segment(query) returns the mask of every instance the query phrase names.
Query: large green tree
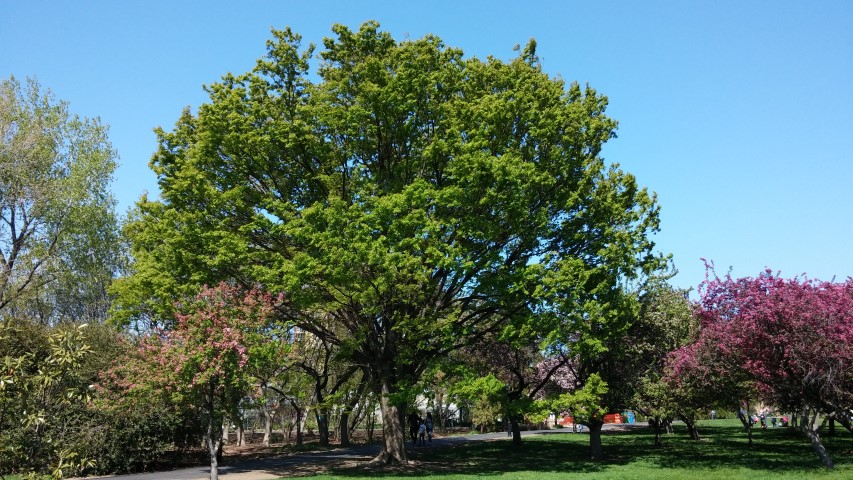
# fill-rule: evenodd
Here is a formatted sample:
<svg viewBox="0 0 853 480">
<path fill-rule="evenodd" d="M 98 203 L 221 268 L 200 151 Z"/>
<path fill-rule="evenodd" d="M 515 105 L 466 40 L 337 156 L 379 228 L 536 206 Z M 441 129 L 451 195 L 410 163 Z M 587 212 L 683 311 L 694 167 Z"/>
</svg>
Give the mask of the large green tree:
<svg viewBox="0 0 853 480">
<path fill-rule="evenodd" d="M 301 48 L 301 38 L 290 30 L 274 31 L 266 55 L 249 74 L 224 76 L 222 81 L 206 88 L 211 99 L 194 114 L 185 110 L 172 131 L 158 131 L 159 147 L 150 164 L 159 177 L 161 201 L 142 200 L 128 232 L 133 241 L 134 274 L 118 284 L 117 318 L 156 320 L 170 308 L 170 297 L 224 277 L 286 293 L 278 314 L 338 348 L 338 357 L 360 367 L 381 404 L 385 444 L 377 462 L 406 462 L 402 418 L 414 384 L 434 360 L 495 330 L 551 327 L 571 318 L 591 332 L 606 331 L 611 298 L 619 298 L 625 281 L 659 266 L 649 235 L 659 227 L 655 197 L 637 185 L 633 177 L 600 158 L 601 145 L 614 136 L 616 122 L 603 114 L 608 100 L 591 88 L 549 77 L 540 67 L 533 40 L 512 60 L 467 58 L 434 36 L 398 42 L 371 21 L 355 32 L 339 24 L 325 41 L 317 73 L 309 71 L 314 47 Z"/>
<path fill-rule="evenodd" d="M 96 119 L 81 118 L 69 112 L 67 103 L 55 100 L 49 92 L 42 92 L 37 81 L 29 80 L 23 87 L 14 77 L 0 82 L 0 318 L 13 316 L 32 318 L 48 323 L 61 318 L 82 321 L 103 320 L 108 306 L 106 289 L 120 260 L 113 198 L 109 188 L 115 165 L 115 154 L 107 138 L 107 129 Z"/>
</svg>

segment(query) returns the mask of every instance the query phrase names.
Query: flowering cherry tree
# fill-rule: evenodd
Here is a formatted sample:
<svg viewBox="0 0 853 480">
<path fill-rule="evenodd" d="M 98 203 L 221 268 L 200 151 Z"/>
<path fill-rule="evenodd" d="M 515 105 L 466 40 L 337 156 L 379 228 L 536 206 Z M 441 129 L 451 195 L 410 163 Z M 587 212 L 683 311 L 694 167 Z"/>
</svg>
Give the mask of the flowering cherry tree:
<svg viewBox="0 0 853 480">
<path fill-rule="evenodd" d="M 111 374 L 113 379 L 120 378 L 128 393 L 159 392 L 168 396 L 172 402 L 192 408 L 201 415 L 206 426 L 205 438 L 210 454 L 212 480 L 218 480 L 218 454 L 222 444 L 224 419 L 234 416 L 240 401 L 250 389 L 249 367 L 252 354 L 265 350 L 266 344 L 273 340 L 274 335 L 265 335 L 271 328 L 270 319 L 275 301 L 272 297 L 254 290 L 245 291 L 224 282 L 215 287 L 206 287 L 193 299 L 177 306 L 176 321 L 173 330 L 153 332 L 141 340 L 139 348 L 130 360 L 117 368 L 120 372 Z"/>
<path fill-rule="evenodd" d="M 780 408 L 802 413 L 801 427 L 826 466 L 831 468 L 832 462 L 822 445 L 816 429 L 818 414 L 842 416 L 853 406 L 853 279 L 838 283 L 796 278 L 785 279 L 767 269 L 760 276 L 735 279 L 729 277 L 708 279 L 700 288 L 701 302 L 698 314 L 703 326 L 703 338 L 714 338 L 720 353 L 728 359 L 729 364 L 739 366 L 739 373 L 754 381 L 763 397 Z"/>
</svg>

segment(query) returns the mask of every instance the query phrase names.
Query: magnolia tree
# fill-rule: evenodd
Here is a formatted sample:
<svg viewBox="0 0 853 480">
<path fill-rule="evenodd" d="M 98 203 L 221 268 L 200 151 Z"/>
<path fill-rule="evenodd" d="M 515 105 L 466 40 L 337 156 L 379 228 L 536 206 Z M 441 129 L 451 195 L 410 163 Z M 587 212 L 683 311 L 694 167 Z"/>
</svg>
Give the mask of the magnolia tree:
<svg viewBox="0 0 853 480">
<path fill-rule="evenodd" d="M 247 373 L 252 353 L 264 350 L 264 344 L 274 336 L 265 334 L 273 327 L 269 321 L 276 299 L 254 290 L 247 291 L 222 283 L 216 287 L 204 289 L 193 299 L 176 307 L 179 312 L 173 330 L 155 332 L 143 338 L 138 349 L 132 358 L 118 366 L 112 377 L 122 379 L 128 392 L 145 394 L 153 389 L 169 397 L 172 402 L 194 408 L 206 423 L 205 441 L 209 451 L 211 464 L 210 479 L 218 479 L 218 456 L 222 443 L 224 421 L 235 416 L 240 401 L 250 390 L 250 379 Z"/>
<path fill-rule="evenodd" d="M 703 329 L 701 341 L 716 344 L 719 353 L 732 367 L 734 372 L 754 382 L 765 400 L 781 408 L 802 413 L 801 427 L 825 465 L 831 467 L 832 461 L 821 444 L 816 419 L 819 414 L 832 415 L 843 419 L 853 405 L 853 278 L 839 284 L 798 278 L 785 279 L 767 269 L 760 276 L 735 279 L 729 277 L 708 279 L 701 287 L 701 305 L 698 313 Z"/>
<path fill-rule="evenodd" d="M 84 429 L 90 391 L 85 373 L 85 362 L 92 352 L 85 338 L 85 324 L 75 327 L 66 325 L 51 331 L 24 322 L 0 321 L 0 478 L 9 473 L 25 473 L 34 478 L 49 474 L 56 479 L 71 473 L 77 473 L 93 464 L 92 459 L 80 454 L 83 449 L 75 437 L 68 430 Z"/>
</svg>

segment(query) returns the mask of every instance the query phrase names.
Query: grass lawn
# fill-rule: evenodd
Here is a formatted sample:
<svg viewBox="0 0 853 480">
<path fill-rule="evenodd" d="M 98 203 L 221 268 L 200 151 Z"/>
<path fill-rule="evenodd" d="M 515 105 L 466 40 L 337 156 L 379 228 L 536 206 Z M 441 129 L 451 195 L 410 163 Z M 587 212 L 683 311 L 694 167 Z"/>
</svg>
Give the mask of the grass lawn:
<svg viewBox="0 0 853 480">
<path fill-rule="evenodd" d="M 717 420 L 700 423 L 701 442 L 691 442 L 684 428 L 677 427 L 674 435 L 664 435 L 662 448 L 654 448 L 654 436 L 649 429 L 603 435 L 603 444 L 607 459 L 598 463 L 588 458 L 588 435 L 561 432 L 525 438 L 520 448 L 514 448 L 508 439 L 431 449 L 419 449 L 413 456 L 415 466 L 401 470 L 366 470 L 360 467 L 333 470 L 317 477 L 326 480 L 356 480 L 370 478 L 382 478 L 387 480 L 432 477 L 453 480 L 465 480 L 482 478 L 532 480 L 571 479 L 628 479 L 637 478 L 709 480 L 720 479 L 853 479 L 853 437 L 843 428 L 837 429 L 837 437 L 824 437 L 824 442 L 837 467 L 830 471 L 823 468 L 808 442 L 801 434 L 782 428 L 754 431 L 754 447 L 748 448 L 745 433 L 738 420 Z"/>
</svg>

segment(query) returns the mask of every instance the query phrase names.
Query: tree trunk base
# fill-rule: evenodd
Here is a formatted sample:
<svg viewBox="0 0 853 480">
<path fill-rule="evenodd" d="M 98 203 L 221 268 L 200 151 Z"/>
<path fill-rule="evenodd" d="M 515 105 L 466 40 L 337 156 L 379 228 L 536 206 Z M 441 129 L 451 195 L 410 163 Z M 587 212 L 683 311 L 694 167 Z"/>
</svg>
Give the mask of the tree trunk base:
<svg viewBox="0 0 853 480">
<path fill-rule="evenodd" d="M 603 426 L 603 422 L 599 420 L 591 420 L 588 425 L 590 433 L 590 450 L 591 458 L 596 461 L 600 461 L 604 459 L 604 455 L 601 440 L 601 431 Z"/>
<path fill-rule="evenodd" d="M 404 461 L 399 460 L 388 452 L 384 450 L 366 464 L 369 467 L 402 466 L 408 465 L 408 460 Z"/>
<path fill-rule="evenodd" d="M 817 432 L 804 422 L 801 422 L 803 432 L 810 441 L 813 449 L 818 456 L 825 468 L 830 469 L 834 469 L 834 463 L 823 445 Z"/>
</svg>

